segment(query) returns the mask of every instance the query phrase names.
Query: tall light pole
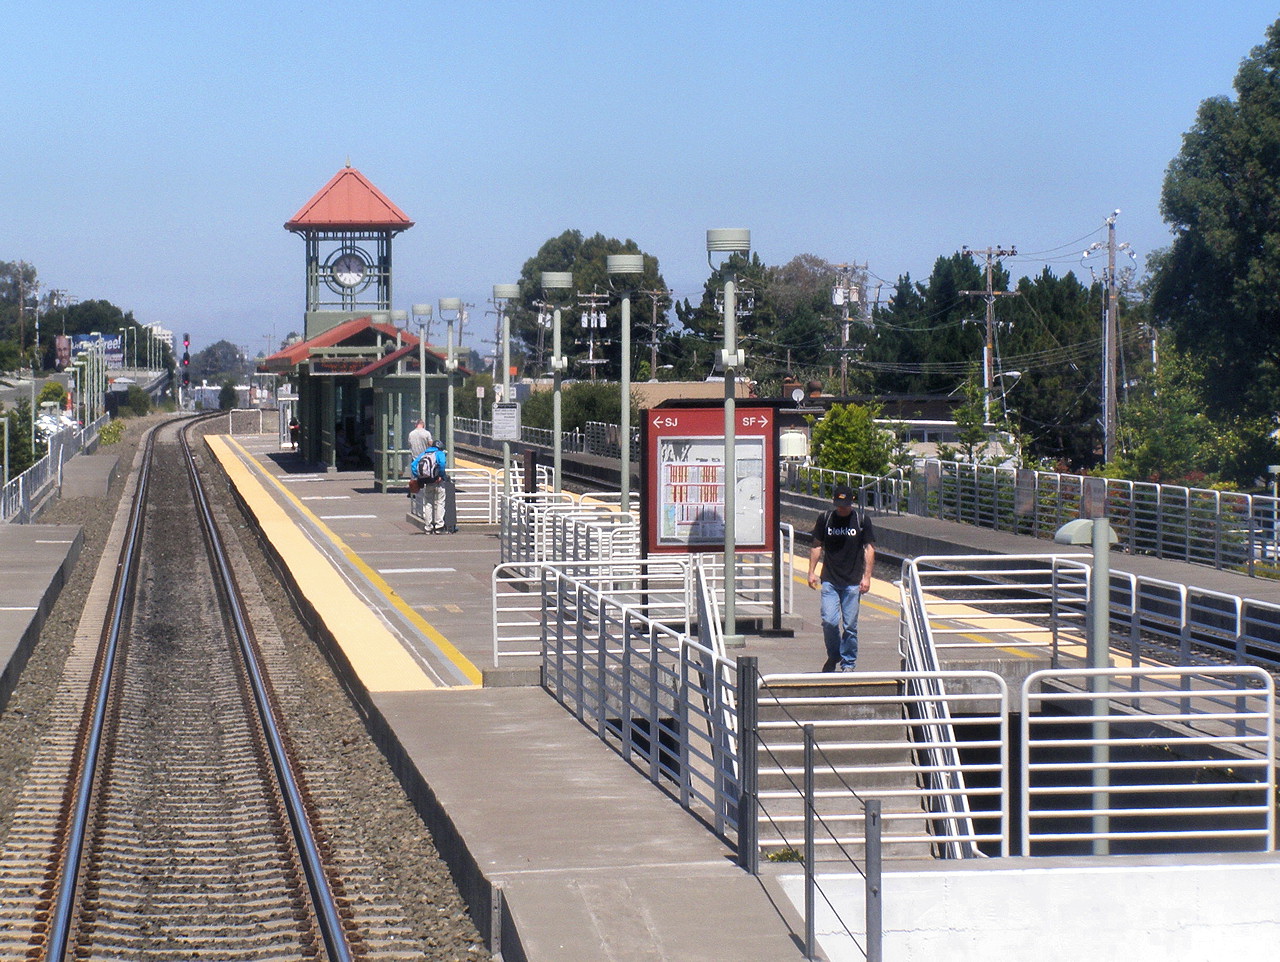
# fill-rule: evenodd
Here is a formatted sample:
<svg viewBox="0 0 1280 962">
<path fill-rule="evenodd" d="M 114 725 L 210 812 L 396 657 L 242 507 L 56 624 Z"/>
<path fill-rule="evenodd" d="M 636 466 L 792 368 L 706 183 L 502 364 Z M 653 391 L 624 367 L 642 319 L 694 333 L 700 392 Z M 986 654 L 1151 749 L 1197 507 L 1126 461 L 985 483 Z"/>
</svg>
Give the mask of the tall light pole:
<svg viewBox="0 0 1280 962">
<path fill-rule="evenodd" d="M 447 318 L 447 351 L 446 358 L 447 394 L 445 433 L 446 437 L 445 449 L 449 452 L 449 457 L 454 457 L 454 373 L 459 365 L 455 355 L 455 320 L 461 319 L 463 306 L 460 298 L 440 298 L 439 309 L 442 316 L 448 311 L 455 316 Z"/>
<path fill-rule="evenodd" d="M 510 349 L 510 323 L 506 308 L 509 301 L 520 296 L 519 284 L 494 284 L 492 290 L 494 303 L 499 319 L 503 366 L 503 402 L 510 402 L 511 398 L 510 372 L 511 368 Z M 511 461 L 510 440 L 504 439 L 502 443 L 503 455 L 503 491 L 506 496 L 510 495 L 510 475 Z"/>
<path fill-rule="evenodd" d="M 418 347 L 419 365 L 419 417 L 426 423 L 425 328 L 433 313 L 433 306 L 429 303 L 412 304 L 412 314 L 418 327 L 419 343 Z"/>
<path fill-rule="evenodd" d="M 561 384 L 563 373 L 567 366 L 567 358 L 562 354 L 561 333 L 561 306 L 555 301 L 553 308 L 553 346 L 550 364 L 553 374 L 553 491 L 558 494 L 562 488 L 561 474 L 562 454 L 562 397 Z M 572 272 L 541 272 L 541 284 L 544 294 L 554 298 L 555 292 L 572 290 L 574 283 Z"/>
<path fill-rule="evenodd" d="M 744 353 L 736 345 L 736 308 L 734 279 L 729 275 L 724 283 L 724 340 L 720 358 L 724 373 L 725 392 L 723 509 L 724 513 L 724 637 L 726 646 L 741 646 L 744 640 L 737 634 L 735 569 L 736 557 L 736 409 L 736 369 L 745 364 Z M 708 263 L 715 269 L 710 256 L 718 252 L 729 254 L 738 253 L 745 255 L 750 252 L 750 231 L 746 229 L 707 229 L 706 236 Z"/>
<path fill-rule="evenodd" d="M 621 395 L 620 426 L 621 479 L 620 490 L 621 507 L 624 514 L 630 512 L 631 462 L 631 417 L 630 413 L 631 345 L 630 287 L 625 287 L 621 303 L 621 358 L 620 391 Z M 639 278 L 644 273 L 644 258 L 642 254 L 618 254 L 607 256 L 606 267 L 612 285 L 614 276 L 622 278 L 629 276 Z"/>
</svg>

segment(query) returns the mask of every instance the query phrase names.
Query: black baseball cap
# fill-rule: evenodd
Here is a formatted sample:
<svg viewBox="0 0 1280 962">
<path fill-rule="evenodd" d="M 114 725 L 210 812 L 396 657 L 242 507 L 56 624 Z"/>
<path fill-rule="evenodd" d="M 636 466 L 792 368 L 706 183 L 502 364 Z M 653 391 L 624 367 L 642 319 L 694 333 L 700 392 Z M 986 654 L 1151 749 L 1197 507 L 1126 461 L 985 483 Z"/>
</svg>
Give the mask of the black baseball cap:
<svg viewBox="0 0 1280 962">
<path fill-rule="evenodd" d="M 834 489 L 833 496 L 833 502 L 838 505 L 853 504 L 853 491 L 848 485 L 839 485 Z"/>
</svg>

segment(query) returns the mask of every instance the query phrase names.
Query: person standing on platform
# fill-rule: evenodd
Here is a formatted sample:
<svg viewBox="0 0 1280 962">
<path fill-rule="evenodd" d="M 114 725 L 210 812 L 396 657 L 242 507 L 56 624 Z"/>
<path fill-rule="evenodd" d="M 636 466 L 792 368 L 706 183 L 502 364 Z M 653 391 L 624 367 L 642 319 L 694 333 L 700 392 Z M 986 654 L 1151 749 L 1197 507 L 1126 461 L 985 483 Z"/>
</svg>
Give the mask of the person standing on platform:
<svg viewBox="0 0 1280 962">
<path fill-rule="evenodd" d="M 414 460 L 422 454 L 433 442 L 432 434 L 425 428 L 425 421 L 419 417 L 407 437 L 407 445 L 409 449 L 411 467 Z M 423 489 L 420 484 L 414 483 L 414 476 L 411 470 L 410 497 L 414 499 L 420 516 L 424 516 L 424 498 Z"/>
<path fill-rule="evenodd" d="M 410 467 L 410 476 L 421 484 L 420 492 L 423 506 L 424 532 L 436 534 L 445 532 L 446 504 L 445 500 L 447 457 L 446 453 L 431 441 L 427 448 L 412 460 Z"/>
<path fill-rule="evenodd" d="M 425 421 L 420 417 L 408 435 L 407 440 L 411 460 L 422 454 L 433 442 L 432 434 L 425 428 Z"/>
<path fill-rule="evenodd" d="M 869 591 L 875 557 L 873 525 L 865 512 L 855 509 L 853 490 L 840 484 L 833 493 L 833 509 L 819 515 L 814 524 L 809 561 L 809 587 L 821 590 L 820 609 L 827 657 L 822 672 L 854 671 L 858 652 L 857 619 L 861 595 Z M 819 578 L 819 562 L 823 568 Z"/>
</svg>

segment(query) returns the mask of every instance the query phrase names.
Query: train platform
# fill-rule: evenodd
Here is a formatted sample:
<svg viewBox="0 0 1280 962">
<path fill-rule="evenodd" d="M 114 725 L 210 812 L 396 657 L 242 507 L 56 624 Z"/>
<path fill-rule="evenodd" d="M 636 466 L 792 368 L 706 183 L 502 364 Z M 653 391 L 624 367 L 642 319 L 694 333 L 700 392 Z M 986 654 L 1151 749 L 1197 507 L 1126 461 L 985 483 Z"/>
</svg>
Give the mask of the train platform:
<svg viewBox="0 0 1280 962">
<path fill-rule="evenodd" d="M 0 524 L 0 710 L 6 704 L 52 607 L 75 565 L 83 545 L 83 531 L 77 526 L 29 524 Z"/>
<path fill-rule="evenodd" d="M 508 959 L 586 959 L 773 960 L 803 957 L 803 923 L 773 876 L 752 877 L 736 866 L 732 850 L 607 747 L 539 687 L 512 684 L 512 676 L 493 669 L 491 575 L 500 558 L 497 536 L 492 527 L 462 525 L 457 534 L 427 535 L 408 519 L 405 493 L 376 493 L 367 473 L 315 472 L 269 438 L 210 438 L 210 446 L 317 620 L 391 757 L 473 908 L 489 906 Z M 804 588 L 809 630 L 748 646 L 766 672 L 814 671 L 823 660 L 815 595 Z M 865 664 L 896 665 L 897 616 L 888 585 L 880 585 L 861 613 Z"/>
<path fill-rule="evenodd" d="M 455 535 L 427 535 L 408 519 L 405 493 L 376 492 L 367 473 L 318 472 L 269 438 L 212 438 L 209 444 L 327 636 L 335 655 L 455 873 L 468 903 L 489 915 L 510 959 L 801 959 L 804 927 L 785 888 L 793 871 L 771 865 L 756 879 L 736 868 L 730 848 L 635 771 L 538 687 L 494 665 L 490 577 L 500 557 L 493 528 L 463 525 Z M 1063 549 L 1046 542 L 916 517 L 877 518 L 883 541 L 910 539 L 935 554 L 1049 553 Z M 803 585 L 804 561 L 797 565 L 795 637 L 750 637 L 739 653 L 757 656 L 762 674 L 816 671 L 823 657 L 816 596 Z M 897 589 L 877 580 L 860 616 L 861 669 L 897 670 Z M 1271 585 L 1237 575 L 1115 554 L 1116 568 L 1137 561 L 1145 574 L 1257 595 L 1272 593 Z"/>
</svg>

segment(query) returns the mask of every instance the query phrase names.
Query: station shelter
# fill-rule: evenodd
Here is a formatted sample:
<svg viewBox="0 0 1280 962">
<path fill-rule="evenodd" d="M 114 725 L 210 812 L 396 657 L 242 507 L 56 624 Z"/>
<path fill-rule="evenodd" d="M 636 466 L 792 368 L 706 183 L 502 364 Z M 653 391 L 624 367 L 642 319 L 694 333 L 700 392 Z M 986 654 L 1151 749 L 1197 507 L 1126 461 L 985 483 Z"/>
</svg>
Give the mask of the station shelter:
<svg viewBox="0 0 1280 962">
<path fill-rule="evenodd" d="M 304 240 L 304 339 L 278 351 L 259 364 L 259 372 L 276 374 L 288 380 L 300 425 L 299 452 L 306 461 L 335 470 L 372 470 L 376 489 L 383 490 L 403 477 L 408 464 L 407 435 L 419 415 L 437 437 L 444 427 L 448 379 L 444 356 L 425 347 L 419 362 L 419 337 L 393 323 L 393 241 L 396 235 L 415 226 L 413 221 L 349 161 L 283 225 Z M 459 368 L 452 376 L 456 378 L 467 373 Z"/>
<path fill-rule="evenodd" d="M 446 415 L 448 379 L 445 356 L 424 344 L 421 353 L 426 363 L 420 368 L 419 338 L 408 330 L 365 316 L 344 321 L 310 338 L 294 343 L 259 362 L 258 371 L 277 375 L 291 382 L 297 398 L 296 415 L 300 423 L 299 453 L 304 460 L 334 470 L 372 470 L 376 490 L 384 490 L 404 478 L 408 463 L 407 437 L 422 408 L 420 395 L 425 389 L 424 421 L 435 436 L 442 437 Z M 460 367 L 453 375 L 456 380 L 469 373 Z"/>
</svg>

